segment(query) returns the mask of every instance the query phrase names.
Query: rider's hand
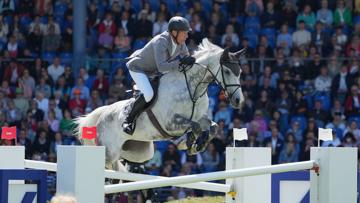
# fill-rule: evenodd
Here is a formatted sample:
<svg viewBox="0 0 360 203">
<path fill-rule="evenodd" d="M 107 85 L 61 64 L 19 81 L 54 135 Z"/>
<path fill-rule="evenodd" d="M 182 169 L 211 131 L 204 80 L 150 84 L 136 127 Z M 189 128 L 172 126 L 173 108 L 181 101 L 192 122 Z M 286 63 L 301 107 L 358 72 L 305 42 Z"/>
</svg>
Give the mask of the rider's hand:
<svg viewBox="0 0 360 203">
<path fill-rule="evenodd" d="M 180 65 L 186 65 L 190 66 L 194 64 L 196 60 L 194 57 L 190 56 L 186 56 L 181 59 L 180 60 Z"/>
</svg>

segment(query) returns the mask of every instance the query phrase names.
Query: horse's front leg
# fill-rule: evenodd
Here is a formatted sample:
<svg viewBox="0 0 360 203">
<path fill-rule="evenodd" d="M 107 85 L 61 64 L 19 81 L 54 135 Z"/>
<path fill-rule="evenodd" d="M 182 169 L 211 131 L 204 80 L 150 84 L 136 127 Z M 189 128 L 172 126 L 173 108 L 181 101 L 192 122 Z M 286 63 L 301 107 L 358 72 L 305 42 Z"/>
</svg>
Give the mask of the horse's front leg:
<svg viewBox="0 0 360 203">
<path fill-rule="evenodd" d="M 216 134 L 218 127 L 217 123 L 210 120 L 207 120 L 211 123 L 210 128 L 211 129 L 202 132 L 201 136 L 198 136 L 195 142 L 197 152 L 201 152 L 205 151 L 208 145 L 211 141 L 216 135 Z"/>
<path fill-rule="evenodd" d="M 200 119 L 198 123 L 200 127 L 201 131 L 200 133 L 199 130 L 197 134 L 193 133 L 191 135 L 187 136 L 191 138 L 187 139 L 187 144 L 188 148 L 187 153 L 191 155 L 201 152 L 203 152 L 207 147 L 210 142 L 215 136 L 217 131 L 218 125 L 214 122 L 210 120 L 207 116 L 205 116 Z"/>
</svg>

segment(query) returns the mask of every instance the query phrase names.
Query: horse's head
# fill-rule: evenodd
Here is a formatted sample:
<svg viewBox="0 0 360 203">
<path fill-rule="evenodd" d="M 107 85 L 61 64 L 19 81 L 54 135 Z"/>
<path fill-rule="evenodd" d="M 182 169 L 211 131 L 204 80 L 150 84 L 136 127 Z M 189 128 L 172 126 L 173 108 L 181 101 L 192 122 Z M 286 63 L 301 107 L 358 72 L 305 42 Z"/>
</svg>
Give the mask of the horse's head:
<svg viewBox="0 0 360 203">
<path fill-rule="evenodd" d="M 216 80 L 222 87 L 225 91 L 227 96 L 230 101 L 231 105 L 235 108 L 240 108 L 244 100 L 244 98 L 241 87 L 240 82 L 240 76 L 241 72 L 240 59 L 239 61 L 240 56 L 244 54 L 246 50 L 243 49 L 235 53 L 229 52 L 229 49 L 225 49 L 221 55 L 220 60 L 220 68 L 216 76 Z"/>
</svg>

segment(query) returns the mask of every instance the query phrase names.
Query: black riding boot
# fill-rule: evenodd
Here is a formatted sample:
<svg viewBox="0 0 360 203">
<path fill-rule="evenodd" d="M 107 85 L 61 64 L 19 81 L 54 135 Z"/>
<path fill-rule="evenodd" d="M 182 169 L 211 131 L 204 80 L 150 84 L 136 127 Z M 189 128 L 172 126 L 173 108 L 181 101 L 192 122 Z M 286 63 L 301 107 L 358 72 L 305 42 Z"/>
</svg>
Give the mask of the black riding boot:
<svg viewBox="0 0 360 203">
<path fill-rule="evenodd" d="M 128 115 L 128 116 L 122 126 L 124 132 L 130 135 L 132 135 L 135 129 L 135 120 L 138 116 L 145 108 L 147 103 L 144 97 L 141 93 L 136 99 L 131 110 L 131 111 Z"/>
</svg>

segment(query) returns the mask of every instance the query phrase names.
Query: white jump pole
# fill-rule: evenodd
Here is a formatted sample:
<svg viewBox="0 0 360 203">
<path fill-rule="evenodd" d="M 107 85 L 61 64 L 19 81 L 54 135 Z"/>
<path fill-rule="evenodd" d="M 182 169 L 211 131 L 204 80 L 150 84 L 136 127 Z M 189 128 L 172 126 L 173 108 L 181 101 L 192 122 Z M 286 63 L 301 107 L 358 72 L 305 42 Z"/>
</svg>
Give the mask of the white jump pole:
<svg viewBox="0 0 360 203">
<path fill-rule="evenodd" d="M 154 188 L 185 184 L 204 181 L 222 180 L 223 179 L 250 176 L 260 175 L 272 173 L 277 173 L 291 171 L 303 170 L 312 168 L 316 165 L 315 161 L 303 161 L 305 162 L 300 162 L 268 166 L 264 166 L 254 167 L 243 169 L 236 169 L 227 171 L 223 171 L 208 173 L 192 175 L 173 177 L 165 179 L 150 180 L 128 183 L 109 185 L 105 185 L 105 193 L 107 194 L 145 189 Z"/>
<path fill-rule="evenodd" d="M 231 185 L 232 187 L 232 191 L 236 192 L 234 198 L 229 194 L 226 195 L 226 202 L 239 203 L 271 203 L 271 174 L 265 174 L 263 175 L 245 177 L 241 177 L 230 179 L 226 179 L 226 184 Z M 226 170 L 240 169 L 245 168 L 263 166 L 271 166 L 271 148 L 267 147 L 226 147 Z"/>
<path fill-rule="evenodd" d="M 104 202 L 104 179 L 105 157 L 105 148 L 97 146 L 58 146 L 57 169 L 57 193 L 65 193 L 74 195 L 78 202 Z"/>
<path fill-rule="evenodd" d="M 142 174 L 115 171 L 105 170 L 105 176 L 106 178 L 123 180 L 134 181 L 152 180 L 161 179 L 168 179 L 168 177 L 157 176 Z M 196 183 L 177 185 L 173 185 L 175 186 L 184 188 L 197 189 L 209 191 L 221 192 L 225 193 L 230 192 L 231 187 L 229 186 L 231 185 L 206 182 L 194 182 Z"/>
<path fill-rule="evenodd" d="M 338 203 L 340 202 L 353 203 L 357 202 L 357 164 L 358 156 L 357 158 L 358 148 L 347 148 L 339 147 L 337 148 L 329 147 L 327 148 L 311 148 L 311 159 L 316 161 L 320 164 L 319 174 L 317 174 L 312 170 L 310 174 L 310 203 Z"/>
</svg>

